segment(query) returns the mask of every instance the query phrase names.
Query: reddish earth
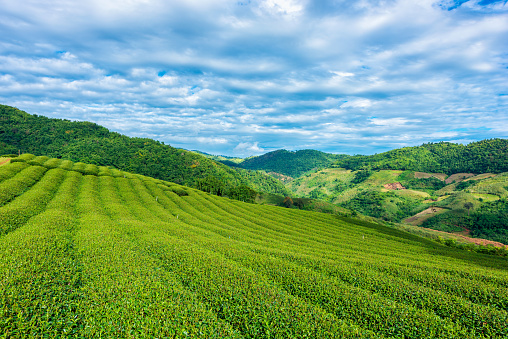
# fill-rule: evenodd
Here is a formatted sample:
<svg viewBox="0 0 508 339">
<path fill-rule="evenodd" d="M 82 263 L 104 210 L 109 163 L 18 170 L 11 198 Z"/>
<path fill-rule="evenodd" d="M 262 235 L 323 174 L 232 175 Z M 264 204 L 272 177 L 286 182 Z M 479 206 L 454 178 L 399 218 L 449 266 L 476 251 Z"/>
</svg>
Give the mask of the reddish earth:
<svg viewBox="0 0 508 339">
<path fill-rule="evenodd" d="M 0 159 L 0 166 L 5 164 L 9 162 L 11 159 L 9 158 L 3 158 L 5 159 Z"/>
<path fill-rule="evenodd" d="M 457 226 L 462 228 L 463 230 L 463 231 L 455 233 L 455 234 L 460 235 L 467 236 L 469 237 L 471 232 L 470 231 L 470 230 L 464 227 L 458 226 L 457 224 Z"/>
<path fill-rule="evenodd" d="M 486 245 L 492 245 L 496 247 L 504 247 L 508 249 L 508 245 L 502 244 L 502 243 L 484 239 L 478 238 L 472 238 L 461 234 L 451 233 L 425 228 L 423 229 L 429 230 L 435 232 L 446 234 L 451 234 L 462 239 L 467 241 L 468 242 L 476 244 L 485 246 Z M 465 231 L 469 232 L 468 228 Z"/>
<path fill-rule="evenodd" d="M 394 182 L 396 183 L 391 183 L 383 185 L 386 189 L 393 190 L 397 190 L 404 189 L 406 188 L 402 186 L 400 182 Z"/>
</svg>

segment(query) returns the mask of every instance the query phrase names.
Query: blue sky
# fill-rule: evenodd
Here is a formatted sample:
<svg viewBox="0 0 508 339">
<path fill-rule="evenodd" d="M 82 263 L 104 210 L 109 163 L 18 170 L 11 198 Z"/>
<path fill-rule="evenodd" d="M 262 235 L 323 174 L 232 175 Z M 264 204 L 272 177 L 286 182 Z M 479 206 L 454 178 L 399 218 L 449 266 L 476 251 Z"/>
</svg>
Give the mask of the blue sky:
<svg viewBox="0 0 508 339">
<path fill-rule="evenodd" d="M 466 143 L 487 138 L 508 138 L 508 1 L 347 0 L 191 0 L 181 1 L 147 0 L 0 0 L 0 103 L 15 106 L 30 113 L 51 117 L 92 121 L 127 135 L 153 138 L 178 147 L 211 153 L 245 157 L 283 148 L 288 150 L 315 149 L 333 153 L 372 154 L 400 147 L 440 141 Z"/>
</svg>

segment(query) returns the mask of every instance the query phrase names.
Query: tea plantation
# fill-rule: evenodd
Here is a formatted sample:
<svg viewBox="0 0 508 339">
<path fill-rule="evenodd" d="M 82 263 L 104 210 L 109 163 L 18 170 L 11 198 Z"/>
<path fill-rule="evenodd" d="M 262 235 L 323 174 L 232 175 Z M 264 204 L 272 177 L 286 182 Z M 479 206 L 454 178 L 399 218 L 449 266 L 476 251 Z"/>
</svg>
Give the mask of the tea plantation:
<svg viewBox="0 0 508 339">
<path fill-rule="evenodd" d="M 25 154 L 0 167 L 0 338 L 55 337 L 99 338 L 503 338 L 508 337 L 508 259 L 459 250 L 383 226 L 325 214 L 250 204 L 219 197 L 168 182 L 99 166 Z"/>
</svg>

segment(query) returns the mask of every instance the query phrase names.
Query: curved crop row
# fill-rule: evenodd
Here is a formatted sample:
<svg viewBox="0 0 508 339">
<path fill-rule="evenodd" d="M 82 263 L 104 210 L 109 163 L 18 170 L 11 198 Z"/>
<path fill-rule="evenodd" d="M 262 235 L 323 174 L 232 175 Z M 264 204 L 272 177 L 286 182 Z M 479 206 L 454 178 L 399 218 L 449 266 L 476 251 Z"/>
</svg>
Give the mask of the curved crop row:
<svg viewBox="0 0 508 339">
<path fill-rule="evenodd" d="M 101 166 L 23 155 L 19 160 L 0 168 L 0 274 L 0 337 L 65 337 L 278 338 L 505 338 L 508 334 L 508 266 L 504 259 L 456 250 L 379 225 L 322 214 L 244 203 L 214 196 L 186 187 Z"/>
</svg>

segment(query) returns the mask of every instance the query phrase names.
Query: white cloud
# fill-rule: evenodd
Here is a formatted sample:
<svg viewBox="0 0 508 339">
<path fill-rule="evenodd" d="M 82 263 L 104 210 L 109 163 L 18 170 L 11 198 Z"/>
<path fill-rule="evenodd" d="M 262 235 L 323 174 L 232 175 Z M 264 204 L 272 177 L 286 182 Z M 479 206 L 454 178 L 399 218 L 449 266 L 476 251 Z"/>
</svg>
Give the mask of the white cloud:
<svg viewBox="0 0 508 339">
<path fill-rule="evenodd" d="M 273 14 L 294 15 L 298 15 L 303 11 L 304 7 L 300 1 L 296 0 L 265 0 L 261 2 L 260 7 L 265 10 Z"/>
<path fill-rule="evenodd" d="M 373 106 L 373 102 L 371 100 L 367 99 L 355 99 L 346 102 L 339 107 L 343 108 L 367 108 Z"/>
<path fill-rule="evenodd" d="M 229 141 L 225 138 L 204 137 L 203 137 L 197 137 L 196 139 L 199 143 L 204 144 L 227 144 L 228 142 Z"/>
<path fill-rule="evenodd" d="M 139 0 L 102 2 L 95 0 L 76 2 L 61 0 L 50 2 L 5 0 L 0 18 L 0 103 L 14 105 L 33 113 L 56 117 L 94 121 L 129 135 L 153 136 L 176 146 L 224 154 L 243 152 L 248 155 L 283 147 L 290 149 L 311 148 L 337 152 L 378 152 L 394 145 L 443 140 L 474 140 L 489 137 L 506 137 L 508 116 L 506 56 L 508 52 L 508 7 L 500 2 L 487 6 L 471 1 L 450 11 L 436 5 L 434 0 L 345 1 L 324 1 L 271 0 L 257 1 L 199 0 L 185 1 Z"/>
<path fill-rule="evenodd" d="M 370 120 L 374 125 L 379 126 L 395 128 L 398 127 L 403 127 L 409 123 L 414 123 L 421 122 L 418 120 L 411 120 L 406 118 L 398 117 L 396 118 L 389 118 L 385 119 L 377 118 L 371 118 Z"/>
<path fill-rule="evenodd" d="M 236 145 L 233 151 L 234 151 L 235 154 L 242 156 L 258 155 L 264 152 L 264 149 L 258 146 L 258 142 L 251 143 L 247 142 L 242 142 Z"/>
</svg>

